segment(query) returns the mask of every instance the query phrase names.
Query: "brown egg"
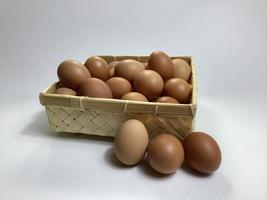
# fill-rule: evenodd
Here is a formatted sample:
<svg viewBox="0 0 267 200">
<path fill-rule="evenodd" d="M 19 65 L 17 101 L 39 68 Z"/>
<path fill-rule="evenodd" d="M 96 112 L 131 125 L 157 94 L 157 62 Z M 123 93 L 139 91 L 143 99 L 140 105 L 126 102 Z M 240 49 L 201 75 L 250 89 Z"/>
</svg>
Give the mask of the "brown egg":
<svg viewBox="0 0 267 200">
<path fill-rule="evenodd" d="M 80 90 L 79 92 L 80 96 L 87 96 L 91 97 L 106 98 L 113 98 L 112 93 L 109 87 L 105 82 L 100 79 L 96 78 L 91 78 L 87 80 L 81 85 Z"/>
<path fill-rule="evenodd" d="M 109 68 L 111 69 L 115 68 L 120 61 L 113 61 L 109 63 Z"/>
<path fill-rule="evenodd" d="M 171 135 L 167 134 L 159 134 L 149 143 L 147 151 L 147 155 L 148 161 L 151 167 L 159 173 L 168 174 L 174 173 L 182 164 L 184 160 L 184 152 L 183 147 L 181 143 L 178 139 Z"/>
<path fill-rule="evenodd" d="M 61 88 L 57 88 L 55 91 L 55 94 L 70 95 L 77 96 L 77 92 L 69 88 L 63 87 L 59 87 Z"/>
<path fill-rule="evenodd" d="M 191 92 L 191 88 L 189 84 L 182 79 L 177 78 L 173 78 L 169 80 L 165 83 L 164 90 L 164 95 L 169 96 L 175 98 L 178 102 L 183 103 L 188 103 Z"/>
<path fill-rule="evenodd" d="M 191 69 L 189 65 L 185 60 L 181 59 L 176 59 L 172 60 L 172 61 L 174 69 L 174 77 L 176 78 L 180 78 L 186 81 L 188 81 L 191 74 Z"/>
<path fill-rule="evenodd" d="M 58 77 L 61 83 L 65 86 L 72 89 L 77 90 L 78 90 L 80 86 L 83 82 L 91 77 L 90 73 L 84 66 L 84 65 L 74 60 L 65 60 L 59 65 L 57 71 Z"/>
<path fill-rule="evenodd" d="M 185 152 L 185 159 L 191 167 L 200 172 L 207 174 L 209 174 L 213 172 L 220 166 L 221 160 L 221 152 L 219 147 L 215 140 L 210 136 L 207 134 L 200 132 L 194 132 L 192 133 L 186 137 L 183 143 L 184 148 Z"/>
<path fill-rule="evenodd" d="M 129 59 L 127 59 L 118 63 L 116 67 L 115 68 L 115 76 L 124 78 L 131 82 L 132 82 L 136 74 L 144 70 L 144 68 L 143 64 L 137 61 Z"/>
<path fill-rule="evenodd" d="M 107 84 L 110 88 L 112 92 L 114 98 L 118 99 L 122 99 L 120 98 L 127 93 L 131 92 L 132 88 L 132 87 L 129 81 L 126 79 L 119 77 L 114 77 L 106 81 Z"/>
<path fill-rule="evenodd" d="M 125 100 L 140 101 L 148 102 L 147 98 L 142 94 L 137 92 L 131 92 L 126 94 L 120 99 Z"/>
<path fill-rule="evenodd" d="M 150 70 L 145 70 L 143 71 L 138 73 L 136 77 L 134 79 L 133 85 L 137 92 L 141 93 L 147 97 L 148 99 L 152 99 L 158 97 L 161 93 L 163 89 L 164 85 L 163 79 L 161 77 L 157 72 Z"/>
<path fill-rule="evenodd" d="M 136 92 L 131 92 L 126 94 L 120 99 L 125 100 L 140 101 L 148 102 L 148 100 L 143 94 Z"/>
<path fill-rule="evenodd" d="M 176 104 L 179 102 L 177 100 L 171 97 L 167 96 L 161 96 L 163 97 L 158 97 L 156 101 L 162 103 L 172 103 Z"/>
<path fill-rule="evenodd" d="M 171 58 L 166 54 L 164 52 L 158 51 L 154 51 L 150 56 L 148 62 L 148 68 L 157 72 L 161 75 L 164 80 L 169 80 L 167 79 L 173 78 L 173 66 Z"/>
<path fill-rule="evenodd" d="M 140 121 L 133 119 L 132 119 L 123 123 L 123 124 L 120 128 L 115 138 L 114 147 L 115 154 L 119 161 L 120 160 L 123 164 L 130 165 L 134 165 L 141 161 L 143 158 L 146 151 L 149 140 L 147 131 L 144 125 Z"/>
<path fill-rule="evenodd" d="M 87 59 L 87 60 L 84 65 L 90 72 L 92 76 L 93 77 L 98 78 L 104 81 L 106 81 L 109 77 L 110 76 L 109 67 L 108 63 L 102 58 L 100 57 L 94 56 Z"/>
</svg>

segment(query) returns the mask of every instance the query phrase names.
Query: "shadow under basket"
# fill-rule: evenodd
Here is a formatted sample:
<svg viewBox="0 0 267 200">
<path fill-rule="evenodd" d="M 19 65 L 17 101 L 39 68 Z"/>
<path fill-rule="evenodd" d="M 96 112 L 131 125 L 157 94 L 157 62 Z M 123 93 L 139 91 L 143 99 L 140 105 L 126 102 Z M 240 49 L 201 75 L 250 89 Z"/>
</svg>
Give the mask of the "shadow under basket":
<svg viewBox="0 0 267 200">
<path fill-rule="evenodd" d="M 98 98 L 83 97 L 75 96 L 54 94 L 59 84 L 58 82 L 53 84 L 47 89 L 40 93 L 40 103 L 45 106 L 50 128 L 57 132 L 64 132 L 79 133 L 111 137 L 115 137 L 122 123 L 130 119 L 137 119 L 143 122 L 145 125 L 151 138 L 158 134 L 163 132 L 174 135 L 181 139 L 187 136 L 194 128 L 194 121 L 197 105 L 197 91 L 195 65 L 193 57 L 189 56 L 171 56 L 172 59 L 178 58 L 183 59 L 190 65 L 192 72 L 189 83 L 191 84 L 192 90 L 189 104 L 177 104 L 150 102 L 144 102 L 125 100 Z M 100 56 L 108 62 L 129 59 L 133 59 L 142 62 L 147 62 L 149 56 Z"/>
</svg>

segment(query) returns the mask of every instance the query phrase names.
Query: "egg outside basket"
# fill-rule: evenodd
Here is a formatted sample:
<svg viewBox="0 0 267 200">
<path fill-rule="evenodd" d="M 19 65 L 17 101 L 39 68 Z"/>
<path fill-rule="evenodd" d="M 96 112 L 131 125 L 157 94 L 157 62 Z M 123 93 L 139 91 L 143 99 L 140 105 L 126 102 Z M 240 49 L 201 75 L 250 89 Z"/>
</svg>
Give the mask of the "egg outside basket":
<svg viewBox="0 0 267 200">
<path fill-rule="evenodd" d="M 190 79 L 190 83 L 192 87 L 192 92 L 191 99 L 189 104 L 177 104 L 150 102 L 143 102 L 123 100 L 85 97 L 53 94 L 58 85 L 58 83 L 55 83 L 45 90 L 40 93 L 40 103 L 45 106 L 50 128 L 57 132 L 63 132 L 80 133 L 103 136 L 114 137 L 123 122 L 129 119 L 138 119 L 144 123 L 148 130 L 150 138 L 162 132 L 172 134 L 179 138 L 183 138 L 191 132 L 194 128 L 194 118 L 196 113 L 197 103 L 197 88 L 195 66 L 194 58 L 190 56 L 173 56 L 172 59 L 177 58 L 184 59 L 190 66 L 192 70 L 192 74 Z M 118 61 L 126 59 L 133 59 L 142 62 L 147 62 L 149 56 L 100 56 L 108 62 L 114 61 Z"/>
</svg>

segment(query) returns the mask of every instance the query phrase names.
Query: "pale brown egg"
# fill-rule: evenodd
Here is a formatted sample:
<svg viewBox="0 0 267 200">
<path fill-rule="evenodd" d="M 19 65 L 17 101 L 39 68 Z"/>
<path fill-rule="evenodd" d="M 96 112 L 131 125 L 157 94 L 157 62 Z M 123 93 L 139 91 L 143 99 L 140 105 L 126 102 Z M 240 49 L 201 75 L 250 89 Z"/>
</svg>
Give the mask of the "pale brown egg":
<svg viewBox="0 0 267 200">
<path fill-rule="evenodd" d="M 185 81 L 182 79 L 176 78 L 172 78 L 165 83 L 164 88 L 164 95 L 169 96 L 174 98 L 180 103 L 189 103 L 189 99 L 191 92 L 191 88 L 189 84 Z"/>
<path fill-rule="evenodd" d="M 118 63 L 115 68 L 115 76 L 117 77 L 121 77 L 127 79 L 128 81 L 132 82 L 136 74 L 144 70 L 145 69 L 143 64 L 135 60 L 127 59 Z"/>
<path fill-rule="evenodd" d="M 158 97 L 156 101 L 162 103 L 172 103 L 177 104 L 178 102 L 175 98 L 167 96 L 161 96 L 163 97 Z"/>
<path fill-rule="evenodd" d="M 65 60 L 59 65 L 57 71 L 58 77 L 61 83 L 66 87 L 76 90 L 78 90 L 81 85 L 83 82 L 91 77 L 90 73 L 85 67 L 83 64 L 74 60 Z"/>
<path fill-rule="evenodd" d="M 92 77 L 98 78 L 104 81 L 106 81 L 109 77 L 110 76 L 109 67 L 108 63 L 102 58 L 100 57 L 95 56 L 88 58 L 84 65 L 90 72 Z"/>
<path fill-rule="evenodd" d="M 120 99 L 121 99 L 121 97 L 127 93 L 131 92 L 132 88 L 132 87 L 129 81 L 126 79 L 119 77 L 113 77 L 106 81 L 107 84 L 110 88 L 112 92 L 113 96 L 113 98 Z"/>
<path fill-rule="evenodd" d="M 150 165 L 153 169 L 160 173 L 166 174 L 170 174 L 176 172 L 176 171 L 182 164 L 184 160 L 184 151 L 183 147 L 181 143 L 178 139 L 171 135 L 167 134 L 160 134 L 153 138 L 150 142 L 148 146 L 147 153 L 147 158 Z"/>
<path fill-rule="evenodd" d="M 167 79 L 173 78 L 173 66 L 171 58 L 168 55 L 161 51 L 154 51 L 150 56 L 148 62 L 148 68 L 155 71 L 161 75 L 164 80 L 169 80 Z"/>
<path fill-rule="evenodd" d="M 126 94 L 120 99 L 125 100 L 140 101 L 148 102 L 148 100 L 143 94 L 136 92 L 131 92 Z"/>
<path fill-rule="evenodd" d="M 193 132 L 185 138 L 183 144 L 185 152 L 185 159 L 191 167 L 198 171 L 202 173 L 209 174 L 213 172 L 218 169 L 221 163 L 221 152 L 219 146 L 215 140 L 212 137 L 205 133 L 199 132 Z"/>
<path fill-rule="evenodd" d="M 115 154 L 119 161 L 126 165 L 134 165 L 141 161 L 143 158 L 145 154 L 149 140 L 148 134 L 146 129 L 142 122 L 139 121 L 134 119 L 132 119 L 123 123 L 119 130 L 115 138 L 114 146 L 114 150 Z"/>
<path fill-rule="evenodd" d="M 156 72 L 151 70 L 142 70 L 144 71 L 140 72 L 135 76 L 133 84 L 137 92 L 141 93 L 146 96 L 150 100 L 159 96 L 161 93 L 163 89 L 164 84 L 163 80 L 160 75 Z"/>
<path fill-rule="evenodd" d="M 112 93 L 109 87 L 105 82 L 100 79 L 96 78 L 91 78 L 87 80 L 81 85 L 79 92 L 80 97 L 81 96 L 85 96 L 101 98 L 113 98 Z"/>
<path fill-rule="evenodd" d="M 55 91 L 55 94 L 70 95 L 77 96 L 77 92 L 75 90 L 65 87 L 59 87 L 61 88 L 57 88 Z"/>
<path fill-rule="evenodd" d="M 191 74 L 191 69 L 189 65 L 185 60 L 181 59 L 176 59 L 172 60 L 172 61 L 174 69 L 174 78 L 180 78 L 186 81 L 188 81 Z"/>
</svg>

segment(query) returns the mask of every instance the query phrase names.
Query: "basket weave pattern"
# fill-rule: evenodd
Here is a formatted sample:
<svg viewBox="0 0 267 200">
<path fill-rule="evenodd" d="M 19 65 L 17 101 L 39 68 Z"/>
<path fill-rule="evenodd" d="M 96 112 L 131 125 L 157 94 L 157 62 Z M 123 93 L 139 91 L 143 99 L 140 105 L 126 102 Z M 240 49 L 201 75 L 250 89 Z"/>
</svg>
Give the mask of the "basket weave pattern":
<svg viewBox="0 0 267 200">
<path fill-rule="evenodd" d="M 191 86 L 192 84 L 192 98 L 190 104 L 166 104 L 151 102 L 138 102 L 109 99 L 104 99 L 85 97 L 77 97 L 65 95 L 59 95 L 53 94 L 58 84 L 54 84 L 40 94 L 40 103 L 45 106 L 50 128 L 57 132 L 63 132 L 80 133 L 104 136 L 114 137 L 122 123 L 130 119 L 137 119 L 143 122 L 148 130 L 150 137 L 153 137 L 163 131 L 176 136 L 182 138 L 189 134 L 192 130 L 194 126 L 194 118 L 196 110 L 196 81 L 194 63 L 192 57 L 178 57 L 185 59 L 190 65 L 192 69 Z M 121 56 L 119 57 L 109 56 L 101 56 L 108 62 L 115 60 L 122 60 L 130 57 Z M 145 62 L 149 57 L 144 56 L 142 57 L 131 57 L 129 58 Z"/>
</svg>

